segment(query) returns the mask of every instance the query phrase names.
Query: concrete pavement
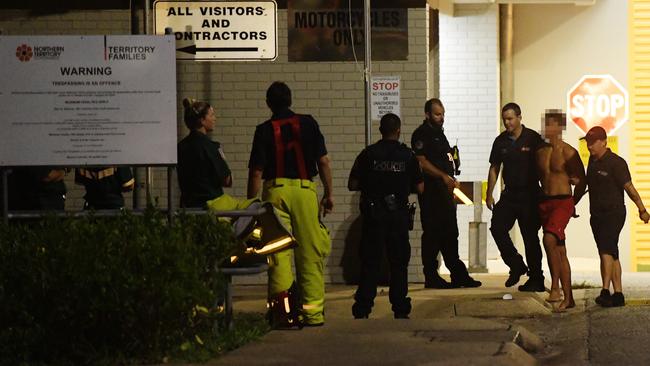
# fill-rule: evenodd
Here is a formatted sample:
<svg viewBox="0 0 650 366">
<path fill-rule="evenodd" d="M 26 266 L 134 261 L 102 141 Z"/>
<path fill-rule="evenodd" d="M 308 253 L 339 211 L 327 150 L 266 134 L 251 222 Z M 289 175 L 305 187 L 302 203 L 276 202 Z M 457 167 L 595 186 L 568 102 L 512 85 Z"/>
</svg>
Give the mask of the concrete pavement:
<svg viewBox="0 0 650 366">
<path fill-rule="evenodd" d="M 578 307 L 562 314 L 553 313 L 551 305 L 544 301 L 546 293 L 520 293 L 515 287 L 508 289 L 502 287 L 507 275 L 472 274 L 484 283 L 481 288 L 441 290 L 424 289 L 422 284 L 410 284 L 409 295 L 412 299 L 413 308 L 410 320 L 394 320 L 388 299 L 388 287 L 380 287 L 370 319 L 354 320 L 351 311 L 355 286 L 328 285 L 326 297 L 326 324 L 322 327 L 283 331 L 272 331 L 260 340 L 229 353 L 210 363 L 216 365 L 294 365 L 303 364 L 326 365 L 360 365 L 373 364 L 406 365 L 523 365 L 603 364 L 596 357 L 608 360 L 625 351 L 621 351 L 608 358 L 608 346 L 617 339 L 614 328 L 623 334 L 632 326 L 636 324 L 636 336 L 644 332 L 644 325 L 618 321 L 631 312 L 639 319 L 647 319 L 649 311 L 633 309 L 634 305 L 646 304 L 650 298 L 650 276 L 626 273 L 623 278 L 636 286 L 626 288 L 626 298 L 631 306 L 614 309 L 603 309 L 593 304 L 593 299 L 600 289 L 579 289 L 574 291 Z M 265 312 L 265 286 L 236 286 L 234 290 L 235 311 Z M 574 283 L 598 284 L 599 275 L 581 273 L 574 273 Z M 643 355 L 627 357 L 629 365 Z M 504 294 L 512 294 L 512 300 L 503 300 Z M 607 336 L 590 338 L 601 333 Z"/>
<path fill-rule="evenodd" d="M 471 364 L 480 365 L 533 365 L 537 363 L 534 354 L 545 347 L 539 337 L 508 320 L 524 317 L 549 316 L 551 311 L 539 294 L 508 291 L 502 286 L 506 276 L 476 275 L 484 284 L 480 289 L 425 290 L 421 284 L 411 284 L 409 294 L 412 299 L 413 308 L 410 320 L 394 320 L 388 299 L 388 289 L 381 286 L 370 319 L 354 320 L 350 310 L 353 303 L 354 286 L 331 285 L 327 287 L 326 302 L 326 324 L 322 327 L 270 332 L 261 341 L 249 344 L 214 361 L 213 365 L 292 365 L 305 364 L 328 365 L 346 364 L 435 365 Z M 237 286 L 234 291 L 235 311 L 265 311 L 265 288 L 261 286 Z M 513 295 L 513 300 L 502 300 L 505 293 Z"/>
</svg>

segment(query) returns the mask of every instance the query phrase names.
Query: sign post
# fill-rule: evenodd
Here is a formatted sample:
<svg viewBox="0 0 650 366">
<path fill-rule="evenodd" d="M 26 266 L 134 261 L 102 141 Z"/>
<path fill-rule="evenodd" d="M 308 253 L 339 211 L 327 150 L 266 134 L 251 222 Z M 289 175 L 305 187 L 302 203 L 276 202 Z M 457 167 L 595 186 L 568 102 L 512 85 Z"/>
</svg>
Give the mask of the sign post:
<svg viewBox="0 0 650 366">
<path fill-rule="evenodd" d="M 243 60 L 274 60 L 277 56 L 277 4 L 272 0 L 246 1 L 235 2 L 231 1 L 171 1 L 159 0 L 154 3 L 154 26 L 155 34 L 164 35 L 167 28 L 171 28 L 176 41 L 176 60 L 208 60 L 213 61 L 226 60 L 230 61 Z"/>
</svg>

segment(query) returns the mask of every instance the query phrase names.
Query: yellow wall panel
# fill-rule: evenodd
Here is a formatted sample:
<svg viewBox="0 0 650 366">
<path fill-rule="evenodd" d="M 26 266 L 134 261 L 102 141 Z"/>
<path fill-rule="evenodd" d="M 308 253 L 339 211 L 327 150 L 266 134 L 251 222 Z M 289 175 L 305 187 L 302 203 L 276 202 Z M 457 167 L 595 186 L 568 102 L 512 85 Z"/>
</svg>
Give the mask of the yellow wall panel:
<svg viewBox="0 0 650 366">
<path fill-rule="evenodd" d="M 628 28 L 629 36 L 629 74 L 630 118 L 633 141 L 631 148 L 630 169 L 634 180 L 635 186 L 646 203 L 650 202 L 650 0 L 631 0 L 629 8 Z M 650 226 L 642 224 L 637 219 L 631 226 L 631 263 L 633 271 L 650 271 Z M 634 205 L 630 205 L 629 216 L 636 218 L 638 214 Z"/>
</svg>

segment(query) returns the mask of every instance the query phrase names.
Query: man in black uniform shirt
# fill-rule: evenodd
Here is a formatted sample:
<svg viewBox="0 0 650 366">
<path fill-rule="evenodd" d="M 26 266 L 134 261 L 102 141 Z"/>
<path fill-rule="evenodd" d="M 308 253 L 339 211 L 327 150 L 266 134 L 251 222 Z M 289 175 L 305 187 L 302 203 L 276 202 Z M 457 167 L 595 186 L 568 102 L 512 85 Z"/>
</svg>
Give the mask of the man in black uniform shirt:
<svg viewBox="0 0 650 366">
<path fill-rule="evenodd" d="M 411 142 L 414 151 L 424 174 L 424 192 L 418 196 L 421 210 L 421 221 L 423 230 L 421 251 L 425 277 L 425 288 L 478 287 L 482 284 L 470 277 L 464 263 L 460 260 L 458 252 L 458 229 L 456 211 L 456 205 L 453 198 L 453 189 L 459 187 L 459 183 L 453 178 L 454 168 L 452 150 L 443 130 L 445 108 L 440 100 L 435 98 L 426 102 L 424 109 L 426 118 L 421 126 L 414 131 Z M 445 263 L 451 274 L 451 284 L 440 277 L 437 271 L 438 266 L 437 257 L 441 251 Z"/>
<path fill-rule="evenodd" d="M 363 217 L 361 246 L 360 247 L 361 269 L 360 283 L 355 295 L 355 303 L 351 309 L 355 318 L 367 318 L 371 311 L 376 293 L 377 282 L 384 245 L 386 245 L 390 267 L 390 284 L 389 297 L 395 318 L 408 318 L 411 308 L 410 300 L 407 296 L 408 290 L 408 273 L 407 269 L 410 258 L 408 194 L 415 188 L 418 193 L 424 192 L 423 179 L 418 162 L 413 153 L 407 146 L 399 142 L 401 122 L 397 115 L 390 113 L 382 117 L 380 123 L 381 140 L 363 150 L 356 159 L 348 180 L 349 191 L 361 191 L 360 209 Z"/>
<path fill-rule="evenodd" d="M 75 169 L 75 183 L 84 186 L 86 190 L 84 197 L 85 201 L 84 209 L 92 209 L 96 210 L 105 209 L 120 209 L 124 207 L 125 203 L 122 192 L 127 192 L 132 190 L 135 182 L 130 167 L 105 166 L 107 167 L 79 168 Z"/>
<path fill-rule="evenodd" d="M 510 287 L 516 284 L 522 275 L 528 273 L 530 280 L 518 287 L 519 291 L 545 291 L 542 267 L 542 254 L 538 232 L 541 224 L 538 209 L 538 204 L 541 192 L 535 162 L 535 152 L 543 141 L 539 134 L 521 124 L 521 109 L 516 103 L 508 103 L 502 109 L 502 118 L 506 130 L 497 137 L 493 144 L 489 160 L 490 164 L 486 197 L 487 208 L 493 211 L 490 230 L 503 259 L 510 269 L 510 274 L 504 285 Z M 514 246 L 509 233 L 516 219 L 523 238 L 528 266 L 524 263 L 523 259 Z M 502 192 L 499 200 L 496 204 L 492 195 L 502 165 L 505 188 Z"/>
<path fill-rule="evenodd" d="M 601 264 L 602 289 L 600 294 L 596 299 L 596 303 L 604 307 L 619 306 L 624 306 L 625 302 L 622 290 L 622 271 L 619 259 L 618 241 L 620 232 L 625 223 L 626 212 L 623 191 L 625 191 L 638 208 L 639 218 L 645 223 L 650 222 L 650 215 L 646 209 L 639 194 L 632 183 L 631 176 L 625 160 L 607 148 L 607 138 L 605 130 L 600 125 L 590 129 L 585 137 L 590 155 L 587 171 L 587 182 L 589 189 L 590 211 L 591 216 L 590 223 L 600 256 Z M 610 284 L 615 293 L 610 294 Z"/>
</svg>

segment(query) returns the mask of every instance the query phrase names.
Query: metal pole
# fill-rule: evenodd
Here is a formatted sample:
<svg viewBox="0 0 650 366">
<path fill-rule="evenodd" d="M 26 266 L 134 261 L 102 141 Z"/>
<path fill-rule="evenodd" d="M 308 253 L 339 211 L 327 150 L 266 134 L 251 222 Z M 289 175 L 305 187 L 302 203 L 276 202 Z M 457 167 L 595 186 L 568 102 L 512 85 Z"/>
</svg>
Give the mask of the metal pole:
<svg viewBox="0 0 650 366">
<path fill-rule="evenodd" d="M 132 35 L 136 35 L 140 34 L 140 24 L 138 10 L 137 6 L 138 0 L 130 0 L 130 10 L 131 32 Z M 139 200 L 140 183 L 139 168 L 133 166 L 132 171 L 133 171 L 134 183 L 132 197 L 132 201 L 133 209 L 137 209 L 140 208 L 140 198 Z"/>
<path fill-rule="evenodd" d="M 364 0 L 364 43 L 365 47 L 364 68 L 364 82 L 365 90 L 364 94 L 365 100 L 365 146 L 371 145 L 372 137 L 371 102 L 371 31 L 370 0 Z"/>
<path fill-rule="evenodd" d="M 8 181 L 7 176 L 9 171 L 5 169 L 1 169 L 1 174 L 0 172 L 1 177 L 2 193 L 2 219 L 5 225 L 8 223 Z"/>
<path fill-rule="evenodd" d="M 168 205 L 167 203 L 168 209 L 168 221 L 170 225 L 173 223 L 174 211 L 175 208 L 174 201 L 172 185 L 173 177 L 173 167 L 169 166 L 167 169 L 167 197 Z"/>
<path fill-rule="evenodd" d="M 146 199 L 147 205 L 153 205 L 153 201 L 152 192 L 154 185 L 154 179 L 153 172 L 151 167 L 146 167 L 146 179 L 145 177 L 146 183 Z M 143 34 L 149 34 L 149 14 L 150 0 L 143 0 Z"/>
<path fill-rule="evenodd" d="M 150 1 L 148 0 L 143 0 L 144 4 L 143 5 L 143 9 L 144 14 L 143 19 L 143 25 L 144 31 L 143 29 L 143 34 L 149 34 L 149 25 Z"/>
</svg>

